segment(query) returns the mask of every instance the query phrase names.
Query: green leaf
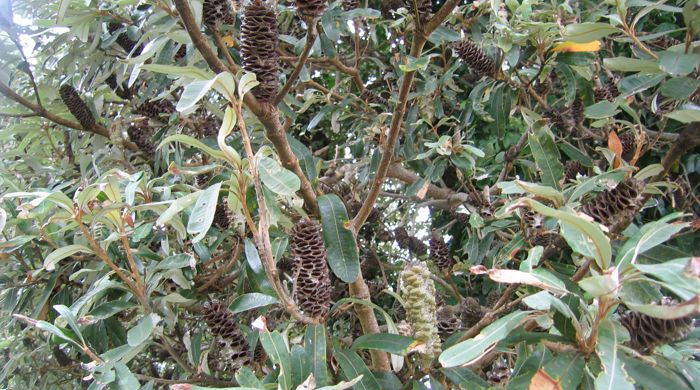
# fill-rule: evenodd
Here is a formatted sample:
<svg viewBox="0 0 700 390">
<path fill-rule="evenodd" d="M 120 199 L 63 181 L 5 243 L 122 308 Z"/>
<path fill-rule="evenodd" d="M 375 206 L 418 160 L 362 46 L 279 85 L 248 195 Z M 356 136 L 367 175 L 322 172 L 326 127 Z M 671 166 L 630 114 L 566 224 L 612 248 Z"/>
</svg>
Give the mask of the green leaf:
<svg viewBox="0 0 700 390">
<path fill-rule="evenodd" d="M 263 266 L 257 249 L 250 239 L 246 238 L 245 241 L 245 253 L 249 272 L 247 272 L 248 278 L 255 290 L 260 291 L 271 296 L 276 296 L 275 291 L 267 277 L 266 272 Z"/>
<path fill-rule="evenodd" d="M 61 339 L 65 340 L 73 344 L 79 348 L 84 348 L 77 340 L 75 340 L 72 336 L 65 332 L 60 328 L 48 322 L 44 321 L 38 321 L 34 323 L 35 327 L 41 330 L 46 331 Z M 20 316 L 16 314 L 13 316 L 17 317 Z"/>
<path fill-rule="evenodd" d="M 74 245 L 69 245 L 60 247 L 49 254 L 44 260 L 43 267 L 48 271 L 54 271 L 57 263 L 64 259 L 77 253 L 83 253 L 94 254 L 94 252 L 89 248 L 83 245 L 72 244 Z"/>
<path fill-rule="evenodd" d="M 511 91 L 504 83 L 492 90 L 488 107 L 488 112 L 494 119 L 496 128 L 498 129 L 499 135 L 503 135 L 509 122 L 511 107 Z"/>
<path fill-rule="evenodd" d="M 246 94 L 253 88 L 260 84 L 256 77 L 255 73 L 245 73 L 239 81 L 238 88 L 238 94 L 240 99 L 243 99 Z"/>
<path fill-rule="evenodd" d="M 155 222 L 156 226 L 162 226 L 170 221 L 174 217 L 179 213 L 194 203 L 200 195 L 202 191 L 198 191 L 187 195 L 172 202 L 166 211 L 161 214 Z"/>
<path fill-rule="evenodd" d="M 380 390 L 381 388 L 375 377 L 367 367 L 364 362 L 354 351 L 334 349 L 335 354 L 334 355 L 340 366 L 346 379 L 362 376 L 362 380 L 353 387 L 356 390 Z"/>
<path fill-rule="evenodd" d="M 420 343 L 412 338 L 396 334 L 386 333 L 375 333 L 362 336 L 356 339 L 352 346 L 352 350 L 363 349 L 371 349 L 380 350 L 397 355 L 406 355 Z"/>
<path fill-rule="evenodd" d="M 345 283 L 350 283 L 356 280 L 360 274 L 359 257 L 358 250 L 355 239 L 351 231 L 345 227 L 348 220 L 347 212 L 343 203 L 337 195 L 333 194 L 318 197 L 318 204 L 321 216 L 323 231 L 323 235 L 326 246 L 329 264 L 335 275 Z"/>
<path fill-rule="evenodd" d="M 668 320 L 672 320 L 692 316 L 700 311 L 700 296 L 695 296 L 690 300 L 673 305 L 640 304 L 636 304 L 631 302 L 625 301 L 625 305 L 634 311 L 639 312 L 652 317 Z"/>
<path fill-rule="evenodd" d="M 360 381 L 362 380 L 363 376 L 361 375 L 349 381 L 342 381 L 336 384 L 337 385 L 327 386 L 317 388 L 317 390 L 343 390 L 351 388 L 355 385 Z"/>
<path fill-rule="evenodd" d="M 327 385 L 331 382 L 331 378 L 328 372 L 328 365 L 326 351 L 326 339 L 325 326 L 321 324 L 314 324 L 310 325 L 307 325 L 304 340 L 305 351 L 311 361 L 312 371 L 318 386 L 323 386 Z"/>
<path fill-rule="evenodd" d="M 517 311 L 501 318 L 485 328 L 476 337 L 461 342 L 440 353 L 439 360 L 443 367 L 454 367 L 464 365 L 480 357 L 492 349 L 498 342 L 506 337 L 510 332 L 521 324 L 531 312 Z"/>
<path fill-rule="evenodd" d="M 602 296 L 611 296 L 616 297 L 620 286 L 619 277 L 616 272 L 609 274 L 596 275 L 585 278 L 578 282 L 579 286 L 595 298 L 598 298 Z"/>
<path fill-rule="evenodd" d="M 659 66 L 663 71 L 675 76 L 684 76 L 693 72 L 698 63 L 698 58 L 697 54 L 683 54 L 676 52 L 664 51 L 659 54 Z"/>
<path fill-rule="evenodd" d="M 158 149 L 165 145 L 172 142 L 179 142 L 190 146 L 195 147 L 205 152 L 211 156 L 215 158 L 224 159 L 224 153 L 218 150 L 216 150 L 210 147 L 190 136 L 182 134 L 177 134 L 166 137 L 158 146 Z"/>
<path fill-rule="evenodd" d="M 282 390 L 290 390 L 293 388 L 292 375 L 291 358 L 285 341 L 281 334 L 278 332 L 261 331 L 260 334 L 260 342 L 273 363 L 279 365 L 280 371 L 278 378 L 278 384 Z"/>
<path fill-rule="evenodd" d="M 285 196 L 292 196 L 300 189 L 301 183 L 299 178 L 292 172 L 284 168 L 274 159 L 268 157 L 264 157 L 259 160 L 258 167 L 258 172 L 264 185 L 273 192 Z"/>
<path fill-rule="evenodd" d="M 317 178 L 317 173 L 314 159 L 313 155 L 307 146 L 302 143 L 291 135 L 287 133 L 287 139 L 292 150 L 294 154 L 299 160 L 302 169 L 306 175 L 311 182 Z"/>
<path fill-rule="evenodd" d="M 577 24 L 571 24 L 566 26 L 563 36 L 567 40 L 577 43 L 586 43 L 614 34 L 623 32 L 620 29 L 609 24 L 605 23 L 581 23 Z"/>
<path fill-rule="evenodd" d="M 145 70 L 174 76 L 178 76 L 187 77 L 199 80 L 207 80 L 211 79 L 215 76 L 209 72 L 205 71 L 200 68 L 192 66 L 190 67 L 181 67 L 168 65 L 152 64 L 146 64 L 141 66 L 141 69 Z"/>
<path fill-rule="evenodd" d="M 685 271 L 692 268 L 693 264 L 698 264 L 697 258 L 681 258 L 670 261 L 667 261 L 660 264 L 634 264 L 634 267 L 647 275 L 666 283 L 667 287 L 672 290 L 675 294 L 684 299 L 692 299 L 700 289 L 700 280 Z"/>
<path fill-rule="evenodd" d="M 110 389 L 129 390 L 140 389 L 140 383 L 134 375 L 125 364 L 126 363 L 120 362 L 115 363 L 116 381 L 111 384 Z"/>
<path fill-rule="evenodd" d="M 186 253 L 182 253 L 178 254 L 169 256 L 163 260 L 158 263 L 155 268 L 157 270 L 163 269 L 164 270 L 174 269 L 187 267 L 195 265 L 195 259 L 192 254 Z"/>
<path fill-rule="evenodd" d="M 595 390 L 634 390 L 634 386 L 627 377 L 620 355 L 622 354 L 618 347 L 625 341 L 623 338 L 624 332 L 609 319 L 604 319 L 600 324 L 598 342 L 596 345 L 596 351 L 603 367 L 595 381 Z"/>
<path fill-rule="evenodd" d="M 629 238 L 618 252 L 615 261 L 621 271 L 625 271 L 630 264 L 636 263 L 637 256 L 665 242 L 682 230 L 689 226 L 689 223 L 668 223 L 684 216 L 680 213 L 673 213 L 657 221 L 651 222 L 641 227 L 633 236 Z"/>
<path fill-rule="evenodd" d="M 539 125 L 534 127 L 534 132 L 530 133 L 528 137 L 528 141 L 536 163 L 541 173 L 543 184 L 556 189 L 560 188 L 559 181 L 563 175 L 563 167 L 560 161 L 560 155 L 555 143 L 554 138 L 552 134 L 547 127 L 543 125 Z"/>
<path fill-rule="evenodd" d="M 193 107 L 196 104 L 209 92 L 216 81 L 216 78 L 208 80 L 196 80 L 191 82 L 186 85 L 176 106 L 176 110 L 180 112 L 186 111 Z"/>
<path fill-rule="evenodd" d="M 277 298 L 269 295 L 258 293 L 249 293 L 238 296 L 230 305 L 229 308 L 234 314 L 242 312 L 256 308 L 278 303 Z"/>
<path fill-rule="evenodd" d="M 700 109 L 692 108 L 685 109 L 677 109 L 670 113 L 665 115 L 667 117 L 674 120 L 684 123 L 700 122 Z"/>
<path fill-rule="evenodd" d="M 618 83 L 618 87 L 623 97 L 631 96 L 653 87 L 657 85 L 668 76 L 664 74 L 647 75 L 641 74 L 636 74 L 624 78 Z"/>
<path fill-rule="evenodd" d="M 84 344 L 86 343 L 82 334 L 75 315 L 67 306 L 63 305 L 54 305 L 53 307 L 66 321 L 75 334 L 79 337 L 81 342 Z"/>
<path fill-rule="evenodd" d="M 128 331 L 127 336 L 127 341 L 129 346 L 134 347 L 139 345 L 148 339 L 149 339 L 154 328 L 160 321 L 162 319 L 157 315 L 152 313 L 143 317 L 133 328 Z"/>
<path fill-rule="evenodd" d="M 430 58 L 429 56 L 416 58 L 409 56 L 407 64 L 400 64 L 399 67 L 403 72 L 412 72 L 418 70 L 424 70 L 427 66 L 429 62 Z"/>
<path fill-rule="evenodd" d="M 673 78 L 665 82 L 659 89 L 659 90 L 664 96 L 679 100 L 689 98 L 700 85 L 700 81 L 689 77 L 680 77 L 678 78 Z"/>
<path fill-rule="evenodd" d="M 111 301 L 102 304 L 92 309 L 88 314 L 96 320 L 102 320 L 111 317 L 111 316 L 120 312 L 137 306 L 135 303 L 126 301 Z"/>
<path fill-rule="evenodd" d="M 611 71 L 628 72 L 657 73 L 661 71 L 658 64 L 654 61 L 623 57 L 614 57 L 612 58 L 605 58 L 603 61 L 604 66 Z"/>
<path fill-rule="evenodd" d="M 619 112 L 617 104 L 605 100 L 599 102 L 589 106 L 585 108 L 584 113 L 586 117 L 593 119 L 602 119 L 614 116 Z"/>
<path fill-rule="evenodd" d="M 544 365 L 543 370 L 560 385 L 561 390 L 577 390 L 581 381 L 585 374 L 585 361 L 582 355 L 570 352 L 557 354 L 553 359 L 549 361 Z"/>
<path fill-rule="evenodd" d="M 541 185 L 534 183 L 525 182 L 520 180 L 515 180 L 515 184 L 527 192 L 542 198 L 547 199 L 553 202 L 557 206 L 562 206 L 565 202 L 563 195 L 561 192 L 551 187 Z"/>
<path fill-rule="evenodd" d="M 201 192 L 201 193 L 196 202 L 188 221 L 187 230 L 188 234 L 196 234 L 191 241 L 192 244 L 197 243 L 205 237 L 214 219 L 218 200 L 219 191 L 221 186 L 221 181 Z"/>
<path fill-rule="evenodd" d="M 612 254 L 612 249 L 608 238 L 598 226 L 570 212 L 556 210 L 542 204 L 532 199 L 521 199 L 519 202 L 526 205 L 535 211 L 543 215 L 555 218 L 568 224 L 574 229 L 578 230 L 588 237 L 592 241 L 595 248 L 595 260 L 599 267 L 605 271 L 610 265 Z"/>
</svg>

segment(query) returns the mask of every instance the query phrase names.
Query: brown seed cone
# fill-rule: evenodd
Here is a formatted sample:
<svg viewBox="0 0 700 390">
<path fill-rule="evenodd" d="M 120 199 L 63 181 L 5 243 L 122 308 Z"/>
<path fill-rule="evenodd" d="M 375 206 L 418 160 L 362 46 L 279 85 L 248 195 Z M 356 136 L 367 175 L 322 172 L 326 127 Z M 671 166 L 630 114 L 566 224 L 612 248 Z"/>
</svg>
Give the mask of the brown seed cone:
<svg viewBox="0 0 700 390">
<path fill-rule="evenodd" d="M 255 87 L 251 91 L 256 98 L 263 102 L 272 102 L 276 96 L 279 84 L 278 66 L 279 60 L 277 49 L 278 45 L 278 35 L 277 18 L 274 9 L 270 7 L 260 0 L 253 0 L 251 4 L 245 8 L 241 28 L 241 56 L 243 67 L 247 72 L 256 73 L 257 80 L 260 84 Z"/>
<path fill-rule="evenodd" d="M 409 0 L 411 4 L 415 7 L 415 11 L 418 15 L 421 22 L 427 21 L 430 17 L 432 10 L 432 0 Z"/>
<path fill-rule="evenodd" d="M 375 93 L 368 88 L 366 88 L 360 95 L 359 97 L 368 104 L 372 104 L 382 106 L 388 106 L 388 101 L 379 95 Z"/>
<path fill-rule="evenodd" d="M 116 93 L 116 95 L 123 99 L 128 100 L 132 99 L 132 93 L 126 82 L 124 82 L 120 85 L 118 85 L 117 78 L 115 74 L 111 74 L 104 82 Z"/>
<path fill-rule="evenodd" d="M 250 346 L 238 326 L 237 321 L 234 316 L 221 301 L 214 300 L 203 304 L 204 313 L 204 317 L 212 333 L 216 336 L 218 336 L 217 347 L 227 360 L 226 365 L 230 365 L 236 367 L 249 364 L 251 360 Z"/>
<path fill-rule="evenodd" d="M 603 100 L 614 101 L 620 94 L 618 89 L 613 83 L 608 85 L 604 85 L 600 87 L 594 89 L 594 93 L 595 101 L 598 102 Z"/>
<path fill-rule="evenodd" d="M 484 311 L 479 302 L 474 297 L 468 297 L 460 304 L 459 311 L 465 326 L 469 327 L 477 323 L 483 317 Z"/>
<path fill-rule="evenodd" d="M 492 385 L 496 385 L 505 384 L 509 379 L 511 374 L 511 370 L 505 358 L 500 357 L 493 362 L 490 370 L 486 374 L 488 382 Z"/>
<path fill-rule="evenodd" d="M 637 145 L 636 136 L 633 131 L 628 131 L 618 136 L 622 146 L 622 159 L 629 162 L 634 156 L 636 151 Z"/>
<path fill-rule="evenodd" d="M 59 91 L 61 99 L 68 108 L 71 113 L 78 121 L 85 130 L 89 130 L 94 128 L 96 124 L 95 120 L 91 112 L 76 90 L 72 86 L 65 84 L 61 86 Z"/>
<path fill-rule="evenodd" d="M 573 120 L 576 125 L 583 123 L 584 119 L 584 102 L 578 94 L 574 100 L 571 107 L 571 115 Z"/>
<path fill-rule="evenodd" d="M 669 35 L 665 35 L 658 38 L 651 40 L 649 43 L 658 47 L 664 50 L 665 50 L 671 47 L 679 44 L 682 43 L 682 42 L 675 38 L 668 36 Z"/>
<path fill-rule="evenodd" d="M 259 339 L 258 341 L 255 348 L 253 353 L 253 357 L 254 361 L 261 364 L 264 363 L 267 358 L 267 355 Z"/>
<path fill-rule="evenodd" d="M 640 204 L 644 183 L 631 178 L 621 182 L 614 188 L 610 190 L 606 190 L 590 201 L 582 206 L 581 211 L 590 216 L 596 221 L 608 227 L 611 233 L 618 233 L 626 228 L 631 222 L 641 205 Z"/>
<path fill-rule="evenodd" d="M 583 164 L 576 160 L 570 160 L 565 163 L 564 169 L 565 175 L 565 183 L 575 179 L 579 175 L 587 175 L 587 168 Z"/>
<path fill-rule="evenodd" d="M 222 202 L 217 204 L 216 209 L 214 216 L 213 225 L 223 230 L 227 230 L 230 226 L 231 221 L 232 217 L 230 210 L 227 204 L 227 199 L 224 199 Z"/>
<path fill-rule="evenodd" d="M 403 227 L 399 227 L 394 230 L 394 237 L 398 244 L 400 248 L 405 249 L 417 256 L 422 256 L 427 254 L 427 246 L 421 241 L 415 237 L 409 236 L 407 230 Z"/>
<path fill-rule="evenodd" d="M 437 231 L 433 230 L 432 236 L 429 242 L 430 257 L 434 264 L 436 265 L 440 272 L 444 273 L 449 272 L 454 264 L 454 261 L 449 252 L 449 248 L 444 241 L 443 237 Z"/>
<path fill-rule="evenodd" d="M 571 132 L 572 128 L 571 124 L 564 114 L 559 111 L 555 110 L 551 110 L 545 113 L 544 117 L 549 120 L 550 124 L 555 128 L 561 132 L 567 133 Z"/>
<path fill-rule="evenodd" d="M 380 6 L 380 11 L 384 19 L 395 19 L 394 12 L 401 7 L 405 5 L 403 0 L 382 0 Z"/>
<path fill-rule="evenodd" d="M 134 113 L 148 117 L 152 119 L 158 119 L 162 113 L 168 115 L 175 112 L 175 108 L 174 104 L 170 101 L 166 100 L 148 100 L 135 108 Z"/>
<path fill-rule="evenodd" d="M 137 42 L 130 39 L 127 32 L 124 32 L 119 34 L 115 41 L 127 54 L 132 52 Z M 110 23 L 108 26 L 108 31 L 112 34 L 124 26 L 119 23 Z M 141 45 L 134 51 L 133 56 L 139 56 L 144 46 Z"/>
<path fill-rule="evenodd" d="M 306 314 L 314 318 L 325 318 L 328 313 L 330 306 L 332 289 L 329 270 L 326 259 L 326 251 L 321 231 L 321 226 L 316 222 L 304 219 L 296 224 L 291 234 L 290 252 L 294 259 L 296 272 L 294 284 L 294 297 L 300 309 Z"/>
<path fill-rule="evenodd" d="M 682 338 L 691 330 L 693 323 L 693 319 L 692 315 L 677 319 L 669 320 L 651 317 L 647 315 L 637 312 L 630 311 L 620 316 L 620 322 L 628 331 L 631 337 L 629 346 L 639 351 L 651 351 L 657 346 L 670 343 Z M 665 300 L 661 304 L 673 304 L 672 300 Z"/>
<path fill-rule="evenodd" d="M 229 0 L 203 0 L 202 16 L 204 24 L 213 31 L 218 31 L 222 25 L 232 25 L 235 23 L 235 19 L 232 13 L 231 5 Z"/>
<path fill-rule="evenodd" d="M 520 218 L 521 229 L 522 229 L 524 235 L 527 237 L 535 233 L 544 229 L 545 217 L 542 215 L 531 210 L 526 210 Z"/>
<path fill-rule="evenodd" d="M 474 42 L 468 38 L 464 38 L 454 46 L 458 55 L 468 66 L 472 71 L 481 76 L 487 76 L 491 77 L 495 75 L 497 68 L 495 62 Z"/>
<path fill-rule="evenodd" d="M 152 128 L 146 124 L 138 124 L 130 126 L 127 130 L 127 134 L 130 140 L 136 144 L 141 151 L 150 159 L 153 158 L 156 149 L 152 139 L 153 133 L 154 132 Z"/>
<path fill-rule="evenodd" d="M 173 57 L 173 61 L 175 62 L 179 62 L 180 60 L 184 59 L 187 53 L 187 46 L 184 44 L 182 44 L 175 53 Z"/>
<path fill-rule="evenodd" d="M 437 311 L 437 324 L 438 332 L 442 341 L 444 341 L 455 333 L 461 331 L 463 328 L 463 323 L 458 314 L 460 314 L 451 306 L 440 306 Z"/>
<path fill-rule="evenodd" d="M 328 4 L 328 0 L 297 0 L 296 3 L 297 11 L 303 19 L 313 19 L 318 18 L 324 13 L 327 8 Z"/>
<path fill-rule="evenodd" d="M 342 3 L 342 8 L 346 11 L 354 10 L 354 9 L 358 8 L 359 4 L 359 0 L 343 0 Z"/>
</svg>

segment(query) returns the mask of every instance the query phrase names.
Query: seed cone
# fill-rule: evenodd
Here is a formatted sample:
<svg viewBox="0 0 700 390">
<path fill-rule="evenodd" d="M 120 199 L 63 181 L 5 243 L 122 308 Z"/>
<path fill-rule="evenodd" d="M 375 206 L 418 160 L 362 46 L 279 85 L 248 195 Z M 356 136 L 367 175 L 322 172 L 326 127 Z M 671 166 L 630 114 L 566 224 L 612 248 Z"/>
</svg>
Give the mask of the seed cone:
<svg viewBox="0 0 700 390">
<path fill-rule="evenodd" d="M 123 82 L 122 85 L 118 85 L 118 82 L 115 74 L 111 74 L 105 81 L 116 94 L 118 96 L 123 99 L 128 100 L 132 99 L 132 93 L 126 82 Z"/>
<path fill-rule="evenodd" d="M 565 173 L 565 181 L 567 182 L 575 179 L 578 174 L 585 175 L 587 174 L 587 168 L 577 160 L 570 160 L 565 163 L 564 169 Z"/>
<path fill-rule="evenodd" d="M 572 127 L 565 115 L 559 111 L 555 110 L 551 110 L 546 112 L 544 116 L 548 119 L 552 126 L 559 130 L 561 132 L 567 133 L 572 131 Z"/>
<path fill-rule="evenodd" d="M 499 357 L 501 358 L 496 359 L 492 365 L 490 370 L 486 373 L 488 381 L 491 385 L 497 385 L 506 383 L 510 377 L 511 371 L 507 361 L 503 357 Z"/>
<path fill-rule="evenodd" d="M 142 115 L 148 117 L 152 119 L 158 119 L 162 113 L 168 115 L 175 112 L 175 108 L 174 104 L 170 101 L 166 100 L 148 100 L 136 107 L 135 111 L 137 114 Z"/>
<path fill-rule="evenodd" d="M 382 0 L 380 6 L 380 11 L 384 19 L 394 19 L 393 13 L 401 7 L 405 5 L 403 0 Z"/>
<path fill-rule="evenodd" d="M 491 77 L 495 75 L 497 69 L 494 61 L 474 42 L 468 38 L 464 38 L 454 46 L 458 55 L 468 66 L 472 71 L 481 76 L 487 76 Z"/>
<path fill-rule="evenodd" d="M 330 306 L 332 289 L 329 270 L 326 260 L 326 251 L 321 232 L 321 226 L 316 222 L 309 220 L 302 220 L 295 225 L 291 234 L 290 252 L 294 259 L 295 267 L 294 298 L 301 310 L 308 315 L 314 318 L 325 318 L 328 313 Z"/>
<path fill-rule="evenodd" d="M 222 302 L 216 300 L 204 303 L 204 317 L 211 331 L 217 338 L 217 345 L 218 351 L 226 361 L 219 363 L 224 363 L 224 367 L 239 367 L 250 364 L 251 358 L 250 347 L 243 334 L 239 328 L 236 320 L 233 315 L 225 306 Z"/>
<path fill-rule="evenodd" d="M 318 18 L 324 13 L 326 9 L 328 4 L 328 0 L 296 0 L 297 11 L 301 17 L 307 19 L 313 19 Z"/>
<path fill-rule="evenodd" d="M 432 236 L 430 240 L 430 257 L 433 262 L 442 273 L 449 272 L 454 264 L 452 257 L 450 256 L 449 249 L 441 235 L 437 231 L 433 230 Z"/>
<path fill-rule="evenodd" d="M 622 147 L 622 158 L 626 161 L 630 161 L 634 156 L 636 151 L 637 145 L 636 137 L 634 131 L 629 131 L 619 135 L 619 137 Z"/>
<path fill-rule="evenodd" d="M 61 99 L 68 108 L 71 113 L 78 121 L 85 130 L 89 130 L 95 127 L 96 123 L 91 111 L 81 98 L 77 91 L 70 85 L 65 84 L 61 86 L 59 91 Z"/>
<path fill-rule="evenodd" d="M 682 338 L 691 330 L 693 323 L 692 315 L 677 319 L 669 320 L 651 317 L 647 315 L 637 312 L 630 311 L 620 316 L 620 321 L 627 329 L 631 337 L 629 344 L 631 347 L 639 351 L 651 351 L 657 346 L 669 343 Z M 675 302 L 665 297 L 661 304 L 666 306 Z"/>
<path fill-rule="evenodd" d="M 427 246 L 421 241 L 415 237 L 409 236 L 407 230 L 402 226 L 394 229 L 394 236 L 396 241 L 400 248 L 405 249 L 417 256 L 424 256 L 427 252 Z"/>
<path fill-rule="evenodd" d="M 222 25 L 232 25 L 235 23 L 235 19 L 232 13 L 231 5 L 229 0 L 204 0 L 202 11 L 203 19 L 205 25 L 212 30 L 218 31 Z"/>
<path fill-rule="evenodd" d="M 178 62 L 186 57 L 187 51 L 187 46 L 183 43 L 178 49 L 173 56 L 173 60 L 174 62 Z"/>
<path fill-rule="evenodd" d="M 143 124 L 129 126 L 130 127 L 126 130 L 130 140 L 136 144 L 141 151 L 148 157 L 146 158 L 152 158 L 155 153 L 155 146 L 152 139 L 153 133 L 153 129 L 147 125 Z"/>
<path fill-rule="evenodd" d="M 244 11 L 241 29 L 241 56 L 244 70 L 256 74 L 257 80 L 260 84 L 252 89 L 253 95 L 262 102 L 272 102 L 276 95 L 279 83 L 278 66 L 279 59 L 277 51 L 278 43 L 278 31 L 275 11 L 260 0 L 254 0 Z"/>
<path fill-rule="evenodd" d="M 343 0 L 342 4 L 342 8 L 347 11 L 353 10 L 359 7 L 359 0 Z"/>
<path fill-rule="evenodd" d="M 581 211 L 590 216 L 596 221 L 608 227 L 611 233 L 617 233 L 625 229 L 631 222 L 641 205 L 640 202 L 644 183 L 631 178 L 621 182 L 613 189 L 604 191 L 591 201 L 583 205 Z"/>
<path fill-rule="evenodd" d="M 428 361 L 439 354 L 441 350 L 441 344 L 437 324 L 437 313 L 435 299 L 436 291 L 427 266 L 423 262 L 408 263 L 400 275 L 400 293 L 406 304 L 407 319 L 411 326 L 414 332 L 413 337 L 417 340 L 425 343 L 425 349 L 423 353 Z"/>
<path fill-rule="evenodd" d="M 596 102 L 604 100 L 613 101 L 621 94 L 618 89 L 613 83 L 608 85 L 602 85 L 594 89 L 594 95 Z"/>
<path fill-rule="evenodd" d="M 467 297 L 464 301 L 460 303 L 459 311 L 463 322 L 465 326 L 469 327 L 477 323 L 483 317 L 484 311 L 478 300 L 472 297 Z"/>
<path fill-rule="evenodd" d="M 128 53 L 131 53 L 135 46 L 137 42 L 129 38 L 128 33 L 124 32 L 119 34 L 115 41 L 122 49 Z M 113 33 L 123 27 L 121 23 L 110 23 L 108 26 L 108 32 Z M 137 56 L 141 53 L 143 46 L 139 46 L 132 55 Z"/>
<path fill-rule="evenodd" d="M 572 104 L 571 111 L 572 118 L 577 125 L 583 123 L 584 117 L 584 102 L 578 94 L 574 100 Z"/>
<path fill-rule="evenodd" d="M 232 217 L 230 210 L 227 204 L 227 199 L 224 199 L 223 202 L 217 204 L 213 222 L 214 225 L 223 230 L 229 229 Z"/>
<path fill-rule="evenodd" d="M 442 306 L 437 311 L 437 327 L 440 337 L 443 342 L 453 334 L 462 330 L 463 328 L 463 323 L 458 314 L 459 314 L 452 306 Z"/>
</svg>

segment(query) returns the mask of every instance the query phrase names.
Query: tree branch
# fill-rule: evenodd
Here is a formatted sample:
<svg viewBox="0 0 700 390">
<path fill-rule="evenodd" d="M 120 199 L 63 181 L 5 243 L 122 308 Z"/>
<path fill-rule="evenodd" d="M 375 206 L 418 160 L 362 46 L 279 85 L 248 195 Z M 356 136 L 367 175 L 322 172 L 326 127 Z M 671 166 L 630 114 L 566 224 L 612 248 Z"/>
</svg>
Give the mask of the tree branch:
<svg viewBox="0 0 700 390">
<path fill-rule="evenodd" d="M 297 64 L 295 68 L 288 78 L 284 86 L 278 93 L 274 101 L 275 105 L 279 104 L 293 86 L 300 74 L 310 54 L 311 50 L 318 35 L 317 20 L 310 21 L 310 23 L 305 46 Z"/>
</svg>

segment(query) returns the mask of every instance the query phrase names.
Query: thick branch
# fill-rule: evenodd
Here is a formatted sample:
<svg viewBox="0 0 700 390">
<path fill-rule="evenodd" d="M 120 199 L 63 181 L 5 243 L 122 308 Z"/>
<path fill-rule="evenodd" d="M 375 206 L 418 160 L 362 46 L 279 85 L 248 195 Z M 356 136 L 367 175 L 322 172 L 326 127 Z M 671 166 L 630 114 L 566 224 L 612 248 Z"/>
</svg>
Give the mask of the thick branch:
<svg viewBox="0 0 700 390">
<path fill-rule="evenodd" d="M 97 124 L 91 129 L 85 129 L 78 123 L 65 119 L 50 112 L 37 104 L 33 103 L 17 93 L 8 85 L 1 81 L 0 82 L 0 93 L 13 100 L 37 114 L 37 115 L 63 126 L 74 129 L 94 133 L 109 138 L 109 130 L 101 125 Z"/>
<path fill-rule="evenodd" d="M 456 206 L 466 202 L 469 200 L 469 194 L 459 192 L 455 192 L 449 189 L 439 187 L 433 184 L 429 184 L 426 194 L 430 198 L 443 200 L 447 201 L 447 208 Z M 387 177 L 394 178 L 399 180 L 409 185 L 414 183 L 421 179 L 417 174 L 410 170 L 405 168 L 399 164 L 391 164 L 387 171 Z"/>
<path fill-rule="evenodd" d="M 363 334 L 379 333 L 380 329 L 377 322 L 372 308 L 368 306 L 355 304 L 354 308 L 362 326 Z M 370 301 L 371 296 L 368 288 L 361 274 L 355 281 L 349 284 L 349 291 L 352 296 L 361 300 Z M 370 350 L 374 370 L 388 372 L 391 370 L 389 359 L 387 353 L 377 350 Z"/>
</svg>

